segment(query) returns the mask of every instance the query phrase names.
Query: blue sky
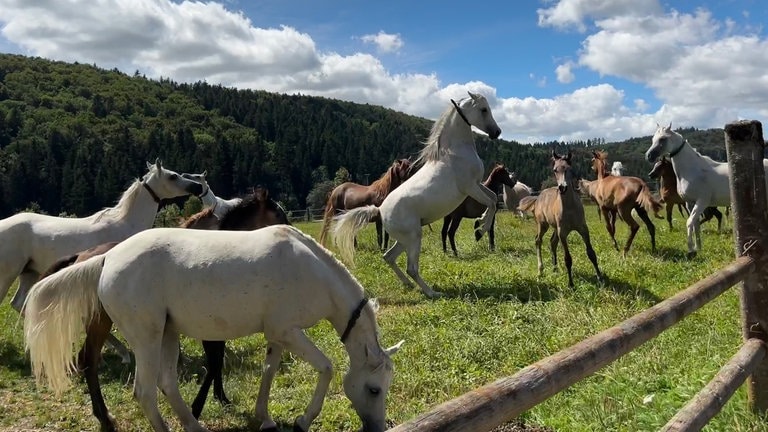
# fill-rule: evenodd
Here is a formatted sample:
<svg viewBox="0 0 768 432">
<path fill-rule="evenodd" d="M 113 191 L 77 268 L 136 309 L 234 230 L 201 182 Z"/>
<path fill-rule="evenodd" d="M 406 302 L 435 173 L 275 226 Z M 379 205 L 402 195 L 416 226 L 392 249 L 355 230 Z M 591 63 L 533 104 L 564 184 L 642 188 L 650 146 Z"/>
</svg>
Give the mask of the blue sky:
<svg viewBox="0 0 768 432">
<path fill-rule="evenodd" d="M 768 43 L 762 23 L 768 22 L 768 8 L 756 0 L 687 1 L 629 0 L 568 0 L 480 2 L 392 0 L 386 2 L 287 0 L 200 2 L 157 0 L 52 0 L 31 2 L 0 0 L 0 47 L 2 51 L 115 67 L 130 73 L 138 69 L 150 77 L 163 76 L 185 82 L 201 80 L 233 87 L 318 95 L 384 106 L 433 119 L 468 90 L 487 94 L 505 138 L 525 142 L 603 138 L 611 141 L 653 134 L 656 122 L 701 128 L 718 127 L 738 118 L 764 119 L 768 113 Z"/>
</svg>

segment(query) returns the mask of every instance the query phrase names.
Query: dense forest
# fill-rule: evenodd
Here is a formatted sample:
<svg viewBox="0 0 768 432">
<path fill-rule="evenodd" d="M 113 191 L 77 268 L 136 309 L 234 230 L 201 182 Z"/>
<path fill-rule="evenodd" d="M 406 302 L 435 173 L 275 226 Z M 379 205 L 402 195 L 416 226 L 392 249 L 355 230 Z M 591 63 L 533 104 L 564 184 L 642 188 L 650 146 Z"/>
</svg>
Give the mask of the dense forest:
<svg viewBox="0 0 768 432">
<path fill-rule="evenodd" d="M 65 212 L 82 216 L 114 203 L 130 182 L 145 173 L 145 161 L 163 160 L 165 166 L 183 173 L 208 171 L 210 184 L 217 195 L 227 198 L 243 194 L 257 184 L 265 185 L 287 208 L 304 208 L 313 188 L 339 179 L 339 172 L 349 172 L 349 179 L 366 185 L 380 176 L 395 158 L 414 157 L 428 135 L 432 121 L 376 106 L 301 95 L 286 95 L 250 90 L 241 90 L 204 83 L 177 83 L 169 79 L 149 80 L 137 71 L 133 76 L 91 65 L 65 63 L 14 55 L 0 54 L 0 218 L 29 207 L 53 214 Z M 646 178 L 650 165 L 642 159 L 651 137 L 640 137 L 617 143 L 606 143 L 600 138 L 583 142 L 552 142 L 530 145 L 478 136 L 476 140 L 479 153 L 488 168 L 495 160 L 505 163 L 524 182 L 538 190 L 550 177 L 549 155 L 553 147 L 562 152 L 572 149 L 577 173 L 589 179 L 594 177 L 588 166 L 593 149 L 608 150 L 610 160 L 621 160 L 630 174 Z M 696 148 L 720 161 L 725 159 L 722 129 L 702 130 L 687 129 L 682 132 Z"/>
</svg>

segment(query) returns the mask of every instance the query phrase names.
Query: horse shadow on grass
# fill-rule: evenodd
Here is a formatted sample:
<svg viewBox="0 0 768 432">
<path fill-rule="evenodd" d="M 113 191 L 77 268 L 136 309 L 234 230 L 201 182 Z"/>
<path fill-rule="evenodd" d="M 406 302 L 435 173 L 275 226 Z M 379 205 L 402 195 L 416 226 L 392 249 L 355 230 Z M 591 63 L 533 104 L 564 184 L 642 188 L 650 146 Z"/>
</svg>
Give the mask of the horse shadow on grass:
<svg viewBox="0 0 768 432">
<path fill-rule="evenodd" d="M 561 285 L 551 283 L 543 280 L 520 277 L 506 280 L 501 282 L 495 281 L 491 282 L 469 283 L 461 285 L 446 286 L 436 285 L 434 289 L 441 292 L 443 298 L 458 298 L 469 301 L 476 299 L 495 299 L 501 301 L 514 299 L 522 303 L 533 301 L 545 302 L 553 300 L 559 296 L 565 284 Z"/>
<path fill-rule="evenodd" d="M 665 261 L 674 262 L 679 262 L 688 261 L 687 252 L 682 248 L 673 248 L 665 246 L 657 246 L 654 254 L 652 255 Z"/>
<path fill-rule="evenodd" d="M 640 286 L 634 285 L 624 280 L 604 274 L 603 273 L 604 280 L 602 286 L 603 289 L 610 290 L 618 294 L 625 296 L 639 297 L 641 298 L 650 304 L 656 304 L 660 302 L 664 299 L 652 292 Z"/>
<path fill-rule="evenodd" d="M 242 411 L 237 413 L 243 420 L 243 424 L 235 426 L 229 426 L 222 428 L 216 428 L 216 432 L 247 432 L 259 430 L 262 422 L 257 418 L 253 412 Z M 277 432 L 294 432 L 293 424 L 276 421 L 277 425 Z"/>
</svg>

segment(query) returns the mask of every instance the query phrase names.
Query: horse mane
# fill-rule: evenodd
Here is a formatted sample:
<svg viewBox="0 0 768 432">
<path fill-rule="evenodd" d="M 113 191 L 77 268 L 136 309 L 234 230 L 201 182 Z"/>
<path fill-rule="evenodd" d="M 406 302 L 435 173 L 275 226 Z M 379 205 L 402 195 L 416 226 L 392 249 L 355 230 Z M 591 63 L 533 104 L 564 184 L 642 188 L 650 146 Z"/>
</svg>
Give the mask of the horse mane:
<svg viewBox="0 0 768 432">
<path fill-rule="evenodd" d="M 377 196 L 382 199 L 390 193 L 392 188 L 392 184 L 394 167 L 399 161 L 395 161 L 382 175 L 381 177 L 370 184 L 369 188 L 374 191 Z"/>
<path fill-rule="evenodd" d="M 133 183 L 125 190 L 115 206 L 102 209 L 88 218 L 94 218 L 94 223 L 98 222 L 106 218 L 112 221 L 119 221 L 126 217 L 130 212 L 138 194 L 140 192 L 141 180 L 136 178 Z"/>
<path fill-rule="evenodd" d="M 184 221 L 180 226 L 182 228 L 188 228 L 197 222 L 201 219 L 206 218 L 212 215 L 214 211 L 214 207 L 209 207 L 191 216 Z"/>
<path fill-rule="evenodd" d="M 452 105 L 444 111 L 439 118 L 432 126 L 430 134 L 413 165 L 415 167 L 427 162 L 439 160 L 442 152 L 439 145 L 440 137 L 445 125 L 456 112 Z"/>
</svg>

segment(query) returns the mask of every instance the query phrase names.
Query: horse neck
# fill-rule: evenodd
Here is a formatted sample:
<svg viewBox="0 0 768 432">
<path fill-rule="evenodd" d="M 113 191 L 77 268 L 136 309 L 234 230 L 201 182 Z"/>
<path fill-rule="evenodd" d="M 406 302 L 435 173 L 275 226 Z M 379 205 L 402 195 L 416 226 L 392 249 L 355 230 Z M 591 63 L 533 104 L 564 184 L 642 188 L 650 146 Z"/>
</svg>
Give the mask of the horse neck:
<svg viewBox="0 0 768 432">
<path fill-rule="evenodd" d="M 209 207 L 218 205 L 222 201 L 221 198 L 217 197 L 212 190 L 208 184 L 208 191 L 205 195 L 200 198 L 202 203 L 204 207 Z"/>
<path fill-rule="evenodd" d="M 359 317 L 350 331 L 344 345 L 350 359 L 350 364 L 358 364 L 365 361 L 366 357 L 366 348 L 375 347 L 380 347 L 378 339 L 377 330 L 374 313 L 370 305 L 366 305 L 363 309 Z M 332 321 L 332 323 L 340 335 L 342 335 L 349 321 L 349 318 L 352 308 L 341 313 L 343 323 L 339 325 Z"/>
<path fill-rule="evenodd" d="M 684 140 L 681 148 L 674 156 L 670 156 L 669 160 L 671 161 L 672 167 L 678 178 L 679 178 L 681 173 L 685 174 L 690 172 L 691 168 L 694 168 L 700 165 L 708 165 L 710 164 L 706 161 Z"/>
<path fill-rule="evenodd" d="M 452 150 L 455 152 L 460 149 L 461 144 L 466 145 L 476 153 L 476 148 L 471 128 L 461 117 L 455 109 L 453 113 L 446 123 L 438 138 L 440 142 L 441 147 Z M 446 133 L 450 131 L 450 135 Z"/>
<path fill-rule="evenodd" d="M 383 200 L 396 186 L 391 174 L 391 170 L 387 170 L 387 172 L 380 178 L 375 181 L 369 186 L 369 190 L 373 191 L 378 199 Z"/>
<path fill-rule="evenodd" d="M 601 180 L 606 177 L 606 166 L 604 161 L 600 160 L 597 164 L 597 168 L 596 172 L 598 181 L 599 180 Z"/>
<path fill-rule="evenodd" d="M 138 179 L 132 187 L 138 188 L 135 193 L 124 195 L 118 204 L 113 208 L 97 213 L 96 221 L 100 221 L 104 217 L 113 217 L 114 223 L 118 223 L 132 227 L 136 231 L 150 228 L 154 222 L 159 205 L 147 189 L 146 189 Z M 108 213 L 115 210 L 120 211 L 118 215 L 113 216 Z"/>
</svg>

